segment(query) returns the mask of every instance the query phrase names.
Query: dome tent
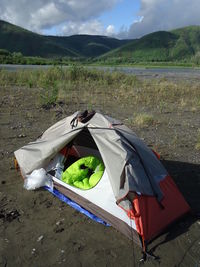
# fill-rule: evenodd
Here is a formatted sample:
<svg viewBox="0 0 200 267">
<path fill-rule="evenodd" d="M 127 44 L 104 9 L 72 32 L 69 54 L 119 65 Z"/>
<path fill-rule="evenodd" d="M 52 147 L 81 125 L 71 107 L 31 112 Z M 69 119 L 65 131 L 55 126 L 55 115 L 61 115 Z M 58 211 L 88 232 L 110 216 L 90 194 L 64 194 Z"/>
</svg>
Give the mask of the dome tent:
<svg viewBox="0 0 200 267">
<path fill-rule="evenodd" d="M 70 151 L 68 155 L 77 155 L 81 157 L 93 154 L 103 160 L 105 166 L 105 170 L 101 179 L 96 186 L 89 190 L 82 190 L 65 183 L 57 178 L 53 177 L 54 187 L 59 191 L 83 207 L 104 220 L 140 245 L 143 246 L 163 231 L 168 225 L 181 216 L 188 212 L 190 208 L 186 202 L 173 181 L 153 151 L 148 148 L 132 131 L 120 122 L 108 116 L 95 112 L 86 119 L 82 117 L 80 117 L 78 112 L 58 122 L 45 131 L 39 139 L 24 146 L 15 152 L 15 156 L 21 171 L 23 177 L 40 168 L 46 168 L 52 160 L 64 147 L 68 147 Z"/>
</svg>

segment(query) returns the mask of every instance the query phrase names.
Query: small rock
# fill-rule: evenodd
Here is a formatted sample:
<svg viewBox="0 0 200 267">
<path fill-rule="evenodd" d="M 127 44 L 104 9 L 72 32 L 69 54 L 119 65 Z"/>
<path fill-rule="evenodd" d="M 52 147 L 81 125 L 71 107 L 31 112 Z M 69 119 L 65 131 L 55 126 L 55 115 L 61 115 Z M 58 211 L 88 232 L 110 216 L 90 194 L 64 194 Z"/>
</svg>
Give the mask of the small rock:
<svg viewBox="0 0 200 267">
<path fill-rule="evenodd" d="M 37 249 L 33 248 L 31 254 L 35 254 L 36 250 Z"/>
<path fill-rule="evenodd" d="M 61 220 L 56 222 L 57 227 L 58 226 L 62 224 L 64 220 L 65 219 L 61 219 Z"/>
<path fill-rule="evenodd" d="M 19 133 L 18 138 L 25 138 L 27 136 L 24 134 L 20 134 Z"/>
<path fill-rule="evenodd" d="M 53 231 L 56 233 L 60 233 L 64 231 L 64 228 L 58 228 Z"/>
<path fill-rule="evenodd" d="M 20 215 L 18 211 L 16 210 L 4 211 L 6 210 L 0 210 L 0 218 L 3 219 L 4 222 L 11 222 L 15 219 L 19 219 L 18 218 Z"/>
<path fill-rule="evenodd" d="M 39 242 L 43 240 L 44 238 L 44 236 L 42 234 L 39 238 L 38 236 L 37 242 Z"/>
<path fill-rule="evenodd" d="M 65 250 L 62 249 L 60 252 L 63 254 L 65 253 Z"/>
</svg>

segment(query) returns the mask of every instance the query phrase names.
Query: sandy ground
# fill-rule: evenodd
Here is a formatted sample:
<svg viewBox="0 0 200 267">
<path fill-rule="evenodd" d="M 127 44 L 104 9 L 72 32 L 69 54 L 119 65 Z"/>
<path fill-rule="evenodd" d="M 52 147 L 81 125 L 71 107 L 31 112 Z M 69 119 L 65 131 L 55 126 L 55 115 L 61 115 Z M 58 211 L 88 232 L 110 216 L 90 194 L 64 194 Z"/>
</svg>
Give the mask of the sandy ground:
<svg viewBox="0 0 200 267">
<path fill-rule="evenodd" d="M 27 191 L 23 188 L 23 182 L 20 176 L 13 167 L 13 152 L 25 144 L 36 139 L 42 132 L 58 120 L 75 111 L 73 105 L 58 107 L 47 110 L 38 107 L 38 97 L 39 93 L 37 89 L 32 89 L 12 87 L 13 88 L 0 88 L 0 121 L 1 125 L 0 132 L 0 168 L 1 172 L 0 181 L 0 266 L 8 267 L 19 266 L 69 266 L 73 267 L 78 266 L 92 267 L 97 266 L 139 266 L 138 262 L 141 257 L 140 249 L 124 236 L 111 227 L 106 227 L 90 220 L 86 217 L 60 201 L 45 190 Z M 163 122 L 171 118 L 171 124 L 162 124 L 143 129 L 132 128 L 142 137 L 149 146 L 156 146 L 163 158 L 163 162 L 186 199 L 196 214 L 200 214 L 200 153 L 194 149 L 196 132 L 200 124 L 200 113 L 196 112 L 183 111 L 172 114 L 162 114 Z M 200 218 L 188 215 L 171 226 L 159 237 L 154 240 L 149 246 L 153 253 L 161 259 L 158 261 L 147 261 L 144 266 L 176 266 L 195 267 L 200 266 Z M 121 112 L 118 107 L 109 107 L 105 112 L 126 122 L 126 118 L 132 111 L 128 110 Z M 176 131 L 177 138 L 173 139 Z M 181 122 L 184 115 L 184 123 Z"/>
</svg>

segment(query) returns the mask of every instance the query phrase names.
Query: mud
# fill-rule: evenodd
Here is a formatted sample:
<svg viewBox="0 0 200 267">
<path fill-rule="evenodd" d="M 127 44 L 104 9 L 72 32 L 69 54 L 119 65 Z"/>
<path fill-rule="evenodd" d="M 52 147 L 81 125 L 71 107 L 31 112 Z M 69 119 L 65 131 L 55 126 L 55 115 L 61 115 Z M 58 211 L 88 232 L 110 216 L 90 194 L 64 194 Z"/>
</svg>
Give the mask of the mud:
<svg viewBox="0 0 200 267">
<path fill-rule="evenodd" d="M 6 88 L 0 88 L 0 121 L 1 125 L 0 144 L 0 266 L 12 267 L 17 266 L 69 266 L 73 267 L 80 266 L 90 267 L 97 266 L 139 266 L 139 260 L 142 256 L 140 249 L 124 236 L 111 227 L 106 227 L 90 220 L 86 217 L 60 201 L 45 190 L 27 191 L 23 188 L 23 181 L 15 169 L 13 163 L 14 151 L 25 144 L 36 139 L 46 129 L 58 120 L 76 111 L 72 103 L 61 107 L 57 106 L 47 110 L 41 108 L 38 104 L 39 89 L 34 89 L 11 87 Z M 144 266 L 176 266 L 195 267 L 200 266 L 200 217 L 200 180 L 200 153 L 194 149 L 196 141 L 197 130 L 200 126 L 200 113 L 186 110 L 181 112 L 169 113 L 160 115 L 163 122 L 157 126 L 153 125 L 147 128 L 132 128 L 150 147 L 154 147 L 161 155 L 164 164 L 175 181 L 178 187 L 194 211 L 194 215 L 190 214 L 172 225 L 160 236 L 155 239 L 149 246 L 149 250 L 159 257 L 158 261 L 148 260 Z M 126 123 L 128 117 L 134 110 L 128 106 L 126 110 L 122 110 L 114 104 L 101 112 L 103 112 L 120 119 Z M 80 105 L 80 109 L 86 108 Z M 170 124 L 165 122 L 171 120 Z"/>
</svg>

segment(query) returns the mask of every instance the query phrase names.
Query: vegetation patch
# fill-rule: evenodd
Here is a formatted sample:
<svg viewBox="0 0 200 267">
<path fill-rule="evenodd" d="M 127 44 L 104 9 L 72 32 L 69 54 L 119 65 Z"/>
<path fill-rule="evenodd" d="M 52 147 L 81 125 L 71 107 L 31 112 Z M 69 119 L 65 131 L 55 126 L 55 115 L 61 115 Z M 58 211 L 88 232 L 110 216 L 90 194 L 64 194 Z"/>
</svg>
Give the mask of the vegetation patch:
<svg viewBox="0 0 200 267">
<path fill-rule="evenodd" d="M 80 103 L 87 108 L 89 104 L 90 107 L 104 108 L 110 106 L 114 103 L 124 109 L 128 106 L 133 106 L 137 114 L 142 114 L 137 118 L 138 125 L 149 124 L 153 123 L 152 118 L 144 115 L 149 114 L 149 110 L 164 114 L 179 110 L 185 111 L 189 110 L 195 112 L 200 110 L 200 92 L 199 83 L 187 83 L 187 81 L 179 82 L 162 79 L 143 80 L 139 79 L 135 76 L 117 72 L 100 71 L 95 69 L 91 69 L 75 64 L 67 68 L 61 67 L 55 67 L 39 70 L 23 70 L 12 72 L 4 70 L 0 70 L 0 85 L 5 87 L 9 85 L 20 86 L 31 88 L 40 88 L 39 104 L 45 107 L 50 107 L 60 103 L 64 103 L 68 104 L 72 102 L 76 104 Z"/>
<path fill-rule="evenodd" d="M 133 124 L 137 125 L 135 126 L 143 127 L 147 127 L 152 125 L 156 122 L 155 121 L 152 115 L 146 113 L 142 113 L 137 115 L 136 116 L 133 120 Z"/>
</svg>

